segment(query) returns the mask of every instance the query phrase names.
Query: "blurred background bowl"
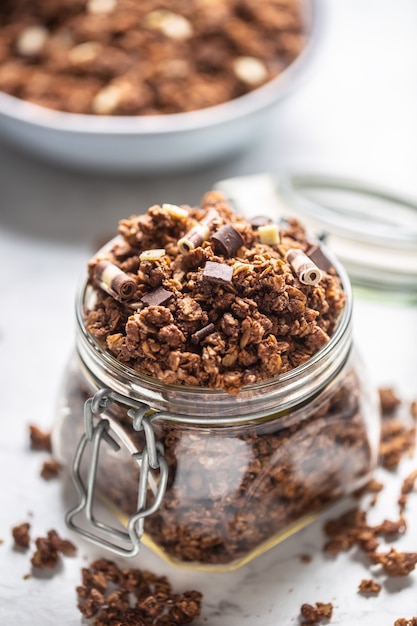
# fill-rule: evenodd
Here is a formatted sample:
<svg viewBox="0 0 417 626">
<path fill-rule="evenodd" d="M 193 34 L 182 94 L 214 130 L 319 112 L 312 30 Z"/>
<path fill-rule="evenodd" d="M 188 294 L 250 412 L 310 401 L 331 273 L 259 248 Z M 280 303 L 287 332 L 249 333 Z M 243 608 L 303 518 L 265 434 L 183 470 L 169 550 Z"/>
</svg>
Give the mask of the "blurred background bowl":
<svg viewBox="0 0 417 626">
<path fill-rule="evenodd" d="M 160 115 L 127 116 L 74 114 L 48 109 L 0 92 L 0 137 L 10 144 L 31 154 L 59 164 L 83 170 L 123 173 L 151 173 L 177 171 L 201 166 L 232 155 L 247 148 L 267 131 L 269 118 L 278 103 L 293 90 L 311 67 L 312 56 L 318 42 L 322 19 L 319 0 L 303 0 L 303 9 L 306 28 L 306 43 L 299 56 L 275 78 L 251 92 L 222 104 L 190 112 Z"/>
</svg>

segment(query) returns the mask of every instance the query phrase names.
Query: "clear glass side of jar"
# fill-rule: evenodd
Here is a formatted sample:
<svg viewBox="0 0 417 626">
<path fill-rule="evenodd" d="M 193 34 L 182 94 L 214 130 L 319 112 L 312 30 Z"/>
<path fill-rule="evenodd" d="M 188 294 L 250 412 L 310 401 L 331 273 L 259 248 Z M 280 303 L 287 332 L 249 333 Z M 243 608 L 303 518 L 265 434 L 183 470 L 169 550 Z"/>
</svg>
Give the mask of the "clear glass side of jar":
<svg viewBox="0 0 417 626">
<path fill-rule="evenodd" d="M 156 412 L 153 427 L 157 440 L 162 443 L 169 470 L 168 486 L 159 510 L 146 520 L 143 541 L 171 563 L 206 569 L 233 569 L 245 563 L 295 532 L 313 519 L 327 506 L 364 485 L 369 479 L 376 464 L 379 432 L 374 395 L 364 376 L 358 355 L 353 352 L 339 372 L 326 387 L 308 401 L 283 414 L 278 412 L 260 420 L 213 426 L 160 419 Z M 143 447 L 143 433 L 134 431 L 126 410 L 116 407 L 104 414 L 111 424 L 113 434 L 121 446 L 121 451 L 116 454 L 109 447 L 102 448 L 95 486 L 100 499 L 117 513 L 118 518 L 125 523 L 136 510 L 139 469 L 130 456 Z M 55 452 L 61 462 L 70 466 L 76 446 L 84 428 L 83 407 L 85 400 L 96 390 L 83 372 L 78 357 L 74 357 L 68 369 L 61 399 L 60 419 L 54 434 Z"/>
</svg>

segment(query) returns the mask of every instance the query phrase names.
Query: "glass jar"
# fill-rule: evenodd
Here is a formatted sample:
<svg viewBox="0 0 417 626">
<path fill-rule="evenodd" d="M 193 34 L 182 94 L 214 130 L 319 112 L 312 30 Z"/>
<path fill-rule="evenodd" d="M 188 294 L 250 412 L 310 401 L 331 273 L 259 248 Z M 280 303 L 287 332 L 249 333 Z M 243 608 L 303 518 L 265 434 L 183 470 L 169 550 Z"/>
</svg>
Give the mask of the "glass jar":
<svg viewBox="0 0 417 626">
<path fill-rule="evenodd" d="M 273 546 L 311 521 L 327 506 L 364 485 L 369 479 L 376 464 L 379 439 L 379 413 L 375 391 L 369 383 L 356 351 L 351 344 L 352 296 L 346 271 L 330 255 L 346 293 L 346 305 L 331 340 L 304 364 L 273 379 L 246 386 L 236 395 L 206 388 L 169 385 L 137 373 L 111 357 L 84 328 L 83 311 L 93 294 L 86 282 L 81 289 L 76 302 L 77 320 L 76 351 L 65 374 L 53 439 L 54 453 L 61 462 L 71 467 L 80 503 L 67 513 L 66 523 L 85 538 L 122 556 L 132 556 L 138 553 L 142 541 L 170 562 L 202 569 L 234 569 Z M 100 499 L 112 513 L 111 519 L 98 519 L 95 506 Z"/>
</svg>

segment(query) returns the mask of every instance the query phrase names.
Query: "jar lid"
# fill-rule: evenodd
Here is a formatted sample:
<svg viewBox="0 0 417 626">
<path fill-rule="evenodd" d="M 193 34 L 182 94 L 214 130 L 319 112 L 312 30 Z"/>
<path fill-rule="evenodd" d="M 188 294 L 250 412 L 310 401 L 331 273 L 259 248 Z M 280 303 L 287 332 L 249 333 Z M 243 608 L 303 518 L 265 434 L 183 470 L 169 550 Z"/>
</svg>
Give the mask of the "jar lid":
<svg viewBox="0 0 417 626">
<path fill-rule="evenodd" d="M 249 216 L 263 212 L 283 220 L 290 215 L 299 218 L 314 235 L 324 240 L 345 267 L 354 285 L 381 289 L 405 294 L 411 298 L 417 296 L 417 203 L 356 180 L 313 174 L 285 175 L 262 174 L 245 177 L 238 177 L 222 181 L 215 186 L 231 199 L 238 210 Z"/>
</svg>

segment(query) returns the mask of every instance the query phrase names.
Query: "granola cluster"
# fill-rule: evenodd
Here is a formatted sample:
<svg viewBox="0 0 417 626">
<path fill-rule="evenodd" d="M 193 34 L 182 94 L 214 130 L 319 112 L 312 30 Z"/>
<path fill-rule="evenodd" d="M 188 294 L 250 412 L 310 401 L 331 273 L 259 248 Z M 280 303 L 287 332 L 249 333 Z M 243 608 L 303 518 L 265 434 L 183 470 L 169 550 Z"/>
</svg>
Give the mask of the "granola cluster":
<svg viewBox="0 0 417 626">
<path fill-rule="evenodd" d="M 75 113 L 103 115 L 159 115 L 202 109 L 234 99 L 260 86 L 280 74 L 299 54 L 305 44 L 306 21 L 300 0 L 173 0 L 27 0 L 3 0 L 0 4 L 0 90 L 20 98 L 46 107 Z"/>
<path fill-rule="evenodd" d="M 158 576 L 152 572 L 131 568 L 120 568 L 113 562 L 103 558 L 93 562 L 89 567 L 82 569 L 82 585 L 76 587 L 79 599 L 78 608 L 87 619 L 94 617 L 93 626 L 145 626 L 149 625 L 162 626 L 173 626 L 191 623 L 200 614 L 202 594 L 194 590 L 181 593 L 174 593 L 168 579 L 164 576 Z"/>
<path fill-rule="evenodd" d="M 301 224 L 291 219 L 278 226 L 266 218 L 250 222 L 234 212 L 223 196 L 214 190 L 204 196 L 201 208 L 179 207 L 165 204 L 152 206 L 145 215 L 133 216 L 120 222 L 119 230 L 121 237 L 109 250 L 93 258 L 89 264 L 89 283 L 96 291 L 96 303 L 85 315 L 85 328 L 117 359 L 142 374 L 156 378 L 165 383 L 219 388 L 235 394 L 245 385 L 275 377 L 304 363 L 329 341 L 345 304 L 345 294 L 334 268 L 318 246 L 309 241 Z"/>
<path fill-rule="evenodd" d="M 45 537 L 40 536 L 35 539 L 36 548 L 31 558 L 31 563 L 34 571 L 48 568 L 52 569 L 56 567 L 60 560 L 60 555 L 67 556 L 74 556 L 77 550 L 76 546 L 70 541 L 61 537 L 55 529 L 50 529 Z M 24 550 L 29 549 L 31 541 L 30 531 L 32 525 L 28 522 L 24 522 L 13 527 L 12 532 L 15 547 Z"/>
</svg>

